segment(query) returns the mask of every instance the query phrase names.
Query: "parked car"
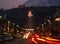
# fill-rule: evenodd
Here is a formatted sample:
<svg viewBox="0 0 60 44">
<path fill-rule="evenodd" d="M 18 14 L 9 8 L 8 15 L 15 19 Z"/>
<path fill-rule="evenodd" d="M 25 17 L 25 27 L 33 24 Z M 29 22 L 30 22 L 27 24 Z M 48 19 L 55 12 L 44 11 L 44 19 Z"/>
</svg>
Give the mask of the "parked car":
<svg viewBox="0 0 60 44">
<path fill-rule="evenodd" d="M 22 34 L 16 34 L 15 37 L 18 38 L 22 37 Z"/>
<path fill-rule="evenodd" d="M 14 37 L 10 34 L 8 34 L 4 36 L 5 38 L 5 40 L 12 40 Z"/>
</svg>

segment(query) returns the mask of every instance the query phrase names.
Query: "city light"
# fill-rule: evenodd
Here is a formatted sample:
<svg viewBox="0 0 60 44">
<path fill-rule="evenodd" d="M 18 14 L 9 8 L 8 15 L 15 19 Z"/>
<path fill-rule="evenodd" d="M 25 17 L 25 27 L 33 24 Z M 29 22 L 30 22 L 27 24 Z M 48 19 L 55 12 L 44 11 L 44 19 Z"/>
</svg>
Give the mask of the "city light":
<svg viewBox="0 0 60 44">
<path fill-rule="evenodd" d="M 1 43 L 0 44 L 56 44 L 60 44 L 60 9 L 58 6 L 57 8 L 55 7 L 56 8 L 49 6 L 51 7 L 43 7 L 45 6 L 41 7 L 43 6 L 39 7 L 40 6 L 34 7 L 35 6 L 29 7 L 25 7 L 24 3 L 23 5 L 20 5 L 20 6 L 16 8 L 16 7 L 10 9 L 4 10 L 4 8 L 0 9 L 0 41 L 1 42 L 2 39 L 3 40 L 2 43 Z M 13 37 L 13 39 L 9 40 L 9 39 Z"/>
<path fill-rule="evenodd" d="M 25 39 L 27 39 L 29 37 L 30 33 L 30 32 L 26 33 L 25 33 L 23 37 Z"/>
<path fill-rule="evenodd" d="M 55 21 L 60 21 L 60 17 L 58 18 L 56 18 Z"/>
<path fill-rule="evenodd" d="M 0 16 L 0 20 L 2 17 L 3 16 Z"/>
<path fill-rule="evenodd" d="M 33 16 L 31 11 L 28 11 L 28 17 L 32 17 Z"/>
</svg>

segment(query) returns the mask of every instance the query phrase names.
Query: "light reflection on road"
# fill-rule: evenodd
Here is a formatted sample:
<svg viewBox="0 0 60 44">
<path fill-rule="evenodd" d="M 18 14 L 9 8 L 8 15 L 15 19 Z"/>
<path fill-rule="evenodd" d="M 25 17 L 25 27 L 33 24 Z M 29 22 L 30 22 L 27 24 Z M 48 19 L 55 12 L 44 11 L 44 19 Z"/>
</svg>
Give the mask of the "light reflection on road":
<svg viewBox="0 0 60 44">
<path fill-rule="evenodd" d="M 32 37 L 32 41 L 37 44 L 38 42 L 39 41 L 40 41 L 50 44 L 60 44 L 60 40 L 49 37 L 39 36 L 41 37 Z M 39 40 L 38 41 L 33 40 L 35 39 Z M 38 35 L 37 34 L 37 36 L 38 36 Z"/>
<path fill-rule="evenodd" d="M 23 38 L 27 39 L 29 37 L 30 33 L 29 31 L 28 33 L 26 33 L 24 34 Z"/>
</svg>

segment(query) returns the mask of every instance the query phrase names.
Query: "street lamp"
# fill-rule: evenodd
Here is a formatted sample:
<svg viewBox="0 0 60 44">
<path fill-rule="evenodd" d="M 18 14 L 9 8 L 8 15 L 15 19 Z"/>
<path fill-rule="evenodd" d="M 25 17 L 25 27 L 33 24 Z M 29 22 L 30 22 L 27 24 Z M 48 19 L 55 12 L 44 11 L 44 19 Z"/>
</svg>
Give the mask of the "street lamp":
<svg viewBox="0 0 60 44">
<path fill-rule="evenodd" d="M 44 24 L 42 24 L 42 30 L 44 33 Z"/>
<path fill-rule="evenodd" d="M 0 20 L 2 17 L 3 16 L 0 16 Z"/>
<path fill-rule="evenodd" d="M 10 25 L 10 21 L 8 21 L 8 31 L 9 33 Z"/>
<path fill-rule="evenodd" d="M 48 20 L 48 23 L 51 24 L 51 22 L 52 21 Z"/>
</svg>

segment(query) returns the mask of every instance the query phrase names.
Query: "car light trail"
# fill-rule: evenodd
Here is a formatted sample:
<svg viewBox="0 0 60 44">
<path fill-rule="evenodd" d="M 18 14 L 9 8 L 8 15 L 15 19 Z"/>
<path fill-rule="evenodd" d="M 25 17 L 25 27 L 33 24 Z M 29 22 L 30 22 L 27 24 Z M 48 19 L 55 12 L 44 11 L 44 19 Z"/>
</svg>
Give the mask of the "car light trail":
<svg viewBox="0 0 60 44">
<path fill-rule="evenodd" d="M 51 44 L 60 44 L 60 43 L 56 41 L 60 41 L 60 40 L 55 39 L 48 37 L 44 37 L 43 39 L 41 38 L 37 38 L 37 40 L 38 40 Z M 44 38 L 45 38 L 45 39 L 44 40 Z"/>
<path fill-rule="evenodd" d="M 46 37 L 47 40 L 55 41 L 59 41 L 57 39 L 49 38 L 51 37 Z"/>
<path fill-rule="evenodd" d="M 36 33 L 32 38 L 32 41 L 37 44 L 39 43 L 35 41 L 38 40 L 39 41 L 45 42 L 49 44 L 60 44 L 60 40 L 49 37 L 45 37 L 43 36 L 39 37 Z M 35 39 L 36 39 L 36 40 L 35 40 Z"/>
<path fill-rule="evenodd" d="M 46 41 L 44 39 L 38 38 L 37 39 L 37 40 Z"/>
<path fill-rule="evenodd" d="M 23 38 L 27 39 L 29 37 L 30 33 L 29 31 L 28 33 L 26 33 L 24 34 Z"/>
<path fill-rule="evenodd" d="M 37 38 L 39 37 L 37 34 L 33 35 Z"/>
<path fill-rule="evenodd" d="M 43 42 L 49 43 L 50 44 L 54 44 L 56 42 L 49 41 L 41 38 L 37 38 L 37 40 L 39 40 Z"/>
<path fill-rule="evenodd" d="M 49 37 L 43 37 L 42 35 L 42 39 L 43 38 L 50 41 L 55 41 L 53 42 L 57 41 L 60 41 L 60 40 Z"/>
<path fill-rule="evenodd" d="M 32 40 L 32 41 L 37 44 L 39 43 L 35 41 L 33 37 Z"/>
</svg>

